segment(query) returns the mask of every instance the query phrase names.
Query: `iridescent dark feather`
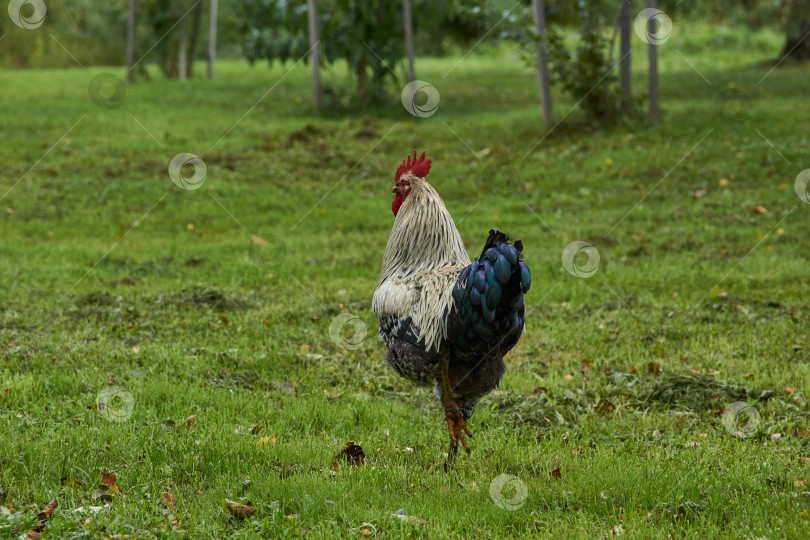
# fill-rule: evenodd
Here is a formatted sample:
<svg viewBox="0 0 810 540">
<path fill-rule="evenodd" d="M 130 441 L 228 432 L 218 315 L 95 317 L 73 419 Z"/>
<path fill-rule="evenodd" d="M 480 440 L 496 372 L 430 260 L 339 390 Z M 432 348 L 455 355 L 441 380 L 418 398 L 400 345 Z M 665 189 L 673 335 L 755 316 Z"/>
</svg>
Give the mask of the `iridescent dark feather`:
<svg viewBox="0 0 810 540">
<path fill-rule="evenodd" d="M 452 295 L 455 306 L 448 319 L 448 341 L 462 354 L 469 353 L 472 359 L 489 349 L 502 355 L 509 351 L 517 342 L 524 327 L 524 294 L 529 291 L 531 279 L 529 269 L 523 261 L 523 244 L 519 241 L 509 244 L 507 235 L 492 229 L 480 256 L 461 272 L 452 290 Z"/>
</svg>

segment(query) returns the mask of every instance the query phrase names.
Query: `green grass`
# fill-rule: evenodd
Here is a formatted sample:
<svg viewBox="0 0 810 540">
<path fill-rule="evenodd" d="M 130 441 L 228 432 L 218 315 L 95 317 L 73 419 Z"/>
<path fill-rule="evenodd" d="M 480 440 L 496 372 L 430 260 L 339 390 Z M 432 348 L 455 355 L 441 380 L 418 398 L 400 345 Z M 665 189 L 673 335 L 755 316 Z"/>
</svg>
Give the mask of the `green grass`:
<svg viewBox="0 0 810 540">
<path fill-rule="evenodd" d="M 360 537 L 363 528 L 381 537 L 609 537 L 616 526 L 628 537 L 807 537 L 810 515 L 808 492 L 810 351 L 807 285 L 810 208 L 793 193 L 794 178 L 810 164 L 805 67 L 780 67 L 760 82 L 780 44 L 777 35 L 733 40 L 735 30 L 685 27 L 660 49 L 662 121 L 653 128 L 638 120 L 609 130 L 590 128 L 575 110 L 523 159 L 542 135 L 533 71 L 505 49 L 470 55 L 445 76 L 461 57 L 418 60 L 418 78 L 434 83 L 441 95 L 439 111 L 427 119 L 407 115 L 393 90 L 390 105 L 367 113 L 312 113 L 307 69 L 221 62 L 216 80 L 140 82 L 128 88 L 123 106 L 105 110 L 88 99 L 88 83 L 99 72 L 123 73 L 120 68 L 5 72 L 0 114 L 0 442 L 0 504 L 14 511 L 0 517 L 3 536 L 24 533 L 47 500 L 60 501 L 44 532 L 51 537 L 128 535 Z M 369 304 L 390 226 L 390 187 L 398 161 L 417 147 L 435 159 L 429 179 L 442 195 L 471 253 L 477 252 L 493 225 L 524 241 L 533 276 L 525 338 L 509 356 L 501 389 L 483 400 L 471 422 L 474 450 L 445 472 L 446 427 L 433 394 L 396 377 L 385 361 Z M 202 156 L 209 172 L 201 189 L 189 192 L 173 185 L 166 170 L 171 158 L 182 151 Z M 589 280 L 570 275 L 561 264 L 562 249 L 576 239 L 598 248 L 602 264 Z M 722 409 L 741 399 L 756 408 L 761 420 L 752 438 L 737 438 L 721 424 Z M 366 340 L 354 351 L 330 340 L 329 324 L 347 308 L 367 326 Z M 112 384 L 124 388 L 134 399 L 129 419 L 109 422 L 95 406 L 98 393 Z M 504 472 L 524 483 L 526 499 L 517 509 L 501 509 L 490 496 L 490 483 Z M 749 120 L 730 124 L 716 110 L 716 95 L 731 86 L 751 97 Z M 116 473 L 120 490 L 95 517 L 87 513 L 103 471 Z M 362 445 L 367 459 L 361 467 L 333 466 L 333 458 L 348 440 Z M 230 516 L 223 499 L 250 500 L 257 512 L 246 520 Z M 645 89 L 645 49 L 635 44 L 635 90 Z M 518 178 L 517 190 L 493 192 L 491 174 L 497 178 Z M 576 101 L 555 93 L 557 119 L 569 113 Z M 162 491 L 174 493 L 178 504 L 167 509 L 160 503 Z M 608 417 L 596 411 L 603 398 L 616 408 Z M 328 84 L 343 85 L 343 72 L 326 73 Z M 400 508 L 424 523 L 391 517 Z M 271 240 L 260 250 L 252 235 Z"/>
</svg>

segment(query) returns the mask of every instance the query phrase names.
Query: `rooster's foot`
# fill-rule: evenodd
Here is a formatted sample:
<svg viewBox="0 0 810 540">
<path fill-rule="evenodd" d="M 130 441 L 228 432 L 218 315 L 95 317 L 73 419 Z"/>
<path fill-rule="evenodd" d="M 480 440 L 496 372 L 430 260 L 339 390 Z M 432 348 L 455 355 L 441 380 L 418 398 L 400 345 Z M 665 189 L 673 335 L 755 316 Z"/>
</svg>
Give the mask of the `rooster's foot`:
<svg viewBox="0 0 810 540">
<path fill-rule="evenodd" d="M 450 439 L 450 443 L 448 453 L 448 459 L 451 460 L 456 456 L 458 447 L 459 439 L 467 454 L 470 455 L 471 451 L 465 436 L 465 434 L 471 438 L 474 438 L 466 425 L 464 418 L 459 408 L 455 402 L 451 402 L 445 406 L 446 420 L 448 424 Z"/>
</svg>

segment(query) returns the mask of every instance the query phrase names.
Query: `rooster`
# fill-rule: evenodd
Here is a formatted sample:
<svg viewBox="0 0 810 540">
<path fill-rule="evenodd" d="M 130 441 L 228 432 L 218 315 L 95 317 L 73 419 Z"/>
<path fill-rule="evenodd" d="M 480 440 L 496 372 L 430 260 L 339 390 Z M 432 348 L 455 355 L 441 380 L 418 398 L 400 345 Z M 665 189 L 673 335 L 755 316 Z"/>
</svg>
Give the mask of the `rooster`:
<svg viewBox="0 0 810 540">
<path fill-rule="evenodd" d="M 503 356 L 517 344 L 524 327 L 524 294 L 529 291 L 531 278 L 528 266 L 523 261 L 521 241 L 509 244 L 507 235 L 492 228 L 479 258 L 471 262 L 455 224 L 438 193 L 425 179 L 430 170 L 431 160 L 415 153 L 404 160 L 396 172 L 392 208 L 395 218 L 385 251 L 379 277 L 373 297 L 372 308 L 380 327 L 379 333 L 388 351 L 387 360 L 397 374 L 421 385 L 435 384 L 435 391 L 444 409 L 450 440 L 448 458 L 453 459 L 457 453 L 459 441 L 469 456 L 470 448 L 465 436 L 473 437 L 466 424 L 480 399 L 497 387 L 505 371 Z"/>
</svg>

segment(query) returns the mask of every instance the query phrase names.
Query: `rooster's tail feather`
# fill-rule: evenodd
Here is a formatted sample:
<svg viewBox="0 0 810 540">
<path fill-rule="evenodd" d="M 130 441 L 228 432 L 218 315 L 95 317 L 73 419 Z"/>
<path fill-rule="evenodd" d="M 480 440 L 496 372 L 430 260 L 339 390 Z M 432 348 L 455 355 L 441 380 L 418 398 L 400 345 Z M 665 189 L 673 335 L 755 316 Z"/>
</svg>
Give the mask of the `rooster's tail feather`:
<svg viewBox="0 0 810 540">
<path fill-rule="evenodd" d="M 495 341 L 503 345 L 504 353 L 514 346 L 523 330 L 525 305 L 524 296 L 531 286 L 531 276 L 528 267 L 523 261 L 522 242 L 508 243 L 508 235 L 492 229 L 480 256 L 462 271 L 452 291 L 455 307 L 448 326 L 448 333 L 451 341 L 457 347 L 471 346 L 482 341 L 490 345 Z"/>
</svg>

